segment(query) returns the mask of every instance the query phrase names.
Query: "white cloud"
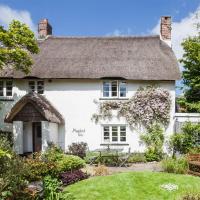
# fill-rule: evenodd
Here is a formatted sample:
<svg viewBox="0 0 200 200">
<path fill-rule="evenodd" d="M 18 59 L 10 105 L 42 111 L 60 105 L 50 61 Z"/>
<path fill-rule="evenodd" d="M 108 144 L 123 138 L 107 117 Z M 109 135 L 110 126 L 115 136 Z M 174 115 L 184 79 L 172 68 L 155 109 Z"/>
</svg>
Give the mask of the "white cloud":
<svg viewBox="0 0 200 200">
<path fill-rule="evenodd" d="M 13 19 L 18 20 L 28 25 L 33 32 L 36 33 L 37 33 L 37 27 L 33 22 L 33 21 L 29 12 L 25 10 L 16 10 L 9 7 L 5 5 L 1 5 L 0 3 L 0 25 L 3 25 L 4 27 L 8 27 L 9 24 Z"/>
<path fill-rule="evenodd" d="M 182 57 L 183 53 L 183 50 L 181 46 L 181 42 L 186 38 L 189 36 L 193 36 L 197 35 L 198 32 L 195 24 L 199 22 L 200 24 L 200 7 L 198 7 L 196 11 L 192 13 L 191 13 L 186 17 L 181 20 L 182 21 L 174 22 L 172 24 L 172 47 L 178 59 Z M 159 22 L 157 24 L 151 31 L 152 34 L 159 34 L 160 32 L 160 19 Z M 195 17 L 198 15 L 196 14 L 199 14 L 199 18 Z"/>
<path fill-rule="evenodd" d="M 127 30 L 116 29 L 112 32 L 105 35 L 107 36 L 124 36 L 131 35 L 132 31 L 130 28 L 127 28 Z"/>
</svg>

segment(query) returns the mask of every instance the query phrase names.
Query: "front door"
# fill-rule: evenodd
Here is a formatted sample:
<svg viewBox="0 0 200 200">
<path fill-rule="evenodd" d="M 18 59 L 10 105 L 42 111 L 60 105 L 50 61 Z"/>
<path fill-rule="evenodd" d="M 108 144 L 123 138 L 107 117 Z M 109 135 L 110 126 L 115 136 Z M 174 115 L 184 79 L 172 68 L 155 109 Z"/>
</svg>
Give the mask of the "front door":
<svg viewBox="0 0 200 200">
<path fill-rule="evenodd" d="M 32 126 L 33 128 L 33 152 L 38 152 L 42 150 L 42 133 L 41 126 L 41 122 L 33 122 Z"/>
</svg>

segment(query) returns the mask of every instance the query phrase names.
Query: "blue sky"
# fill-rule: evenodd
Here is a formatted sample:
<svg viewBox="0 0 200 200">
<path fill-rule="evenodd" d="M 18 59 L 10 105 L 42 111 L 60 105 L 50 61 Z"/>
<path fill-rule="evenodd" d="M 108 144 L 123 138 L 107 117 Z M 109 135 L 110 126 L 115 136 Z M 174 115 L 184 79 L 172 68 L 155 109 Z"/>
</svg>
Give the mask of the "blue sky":
<svg viewBox="0 0 200 200">
<path fill-rule="evenodd" d="M 6 5 L 15 10 L 25 10 L 29 12 L 34 23 L 37 24 L 41 18 L 48 18 L 53 27 L 53 31 L 55 35 L 105 35 L 114 33 L 115 34 L 131 34 L 136 35 L 147 34 L 154 27 L 161 15 L 171 15 L 175 21 L 179 21 L 190 13 L 195 11 L 200 4 L 200 0 L 0 0 L 0 4 Z"/>
<path fill-rule="evenodd" d="M 106 36 L 111 35 L 115 36 L 122 35 L 146 35 L 159 34 L 160 24 L 159 20 L 161 15 L 168 15 L 172 16 L 173 23 L 172 24 L 172 49 L 174 50 L 175 54 L 178 59 L 182 58 L 183 51 L 181 44 L 184 38 L 198 34 L 194 24 L 195 23 L 200 22 L 200 0 L 0 0 L 0 25 L 7 27 L 10 22 L 14 19 L 19 20 L 29 25 L 32 30 L 36 33 L 37 31 L 37 23 L 44 18 L 48 18 L 53 28 L 53 35 L 60 36 Z M 199 19 L 196 19 L 196 13 L 199 13 Z M 177 94 L 181 94 L 181 91 L 177 89 Z M 179 81 L 176 85 L 180 85 Z"/>
</svg>

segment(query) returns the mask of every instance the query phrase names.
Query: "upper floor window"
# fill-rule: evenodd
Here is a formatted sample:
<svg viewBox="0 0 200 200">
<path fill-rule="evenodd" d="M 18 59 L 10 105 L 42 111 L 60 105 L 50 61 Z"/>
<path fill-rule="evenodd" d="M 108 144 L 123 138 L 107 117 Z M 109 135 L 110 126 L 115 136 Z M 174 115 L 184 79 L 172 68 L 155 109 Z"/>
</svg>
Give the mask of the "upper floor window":
<svg viewBox="0 0 200 200">
<path fill-rule="evenodd" d="M 29 81 L 29 92 L 36 92 L 40 94 L 43 94 L 44 92 L 44 81 L 39 80 L 41 81 L 30 80 L 32 81 Z"/>
<path fill-rule="evenodd" d="M 11 97 L 13 94 L 12 95 L 13 91 L 12 93 L 13 87 L 13 81 L 11 80 L 0 80 L 0 97 Z"/>
<path fill-rule="evenodd" d="M 127 89 L 127 85 L 125 81 L 122 81 L 114 80 L 112 81 L 104 81 L 103 84 L 103 97 L 108 98 L 121 98 L 126 97 Z"/>
<path fill-rule="evenodd" d="M 126 142 L 126 126 L 124 125 L 107 125 L 103 126 L 103 142 L 108 143 L 115 143 Z"/>
</svg>

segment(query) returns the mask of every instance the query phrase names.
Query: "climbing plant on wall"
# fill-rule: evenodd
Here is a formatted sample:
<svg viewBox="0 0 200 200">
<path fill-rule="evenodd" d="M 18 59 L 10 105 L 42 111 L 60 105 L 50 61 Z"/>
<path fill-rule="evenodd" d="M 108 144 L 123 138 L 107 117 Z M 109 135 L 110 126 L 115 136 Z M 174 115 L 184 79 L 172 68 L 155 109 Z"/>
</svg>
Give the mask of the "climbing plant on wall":
<svg viewBox="0 0 200 200">
<path fill-rule="evenodd" d="M 92 118 L 97 124 L 100 119 L 112 119 L 112 110 L 117 110 L 118 117 L 125 117 L 126 121 L 130 126 L 137 125 L 141 125 L 146 128 L 147 128 L 156 123 L 161 124 L 164 126 L 168 125 L 170 118 L 171 99 L 169 91 L 165 89 L 159 87 L 151 86 L 145 86 L 147 87 L 142 87 L 138 89 L 133 97 L 126 101 L 112 101 L 96 102 L 99 107 L 98 113 L 93 114 Z"/>
</svg>

